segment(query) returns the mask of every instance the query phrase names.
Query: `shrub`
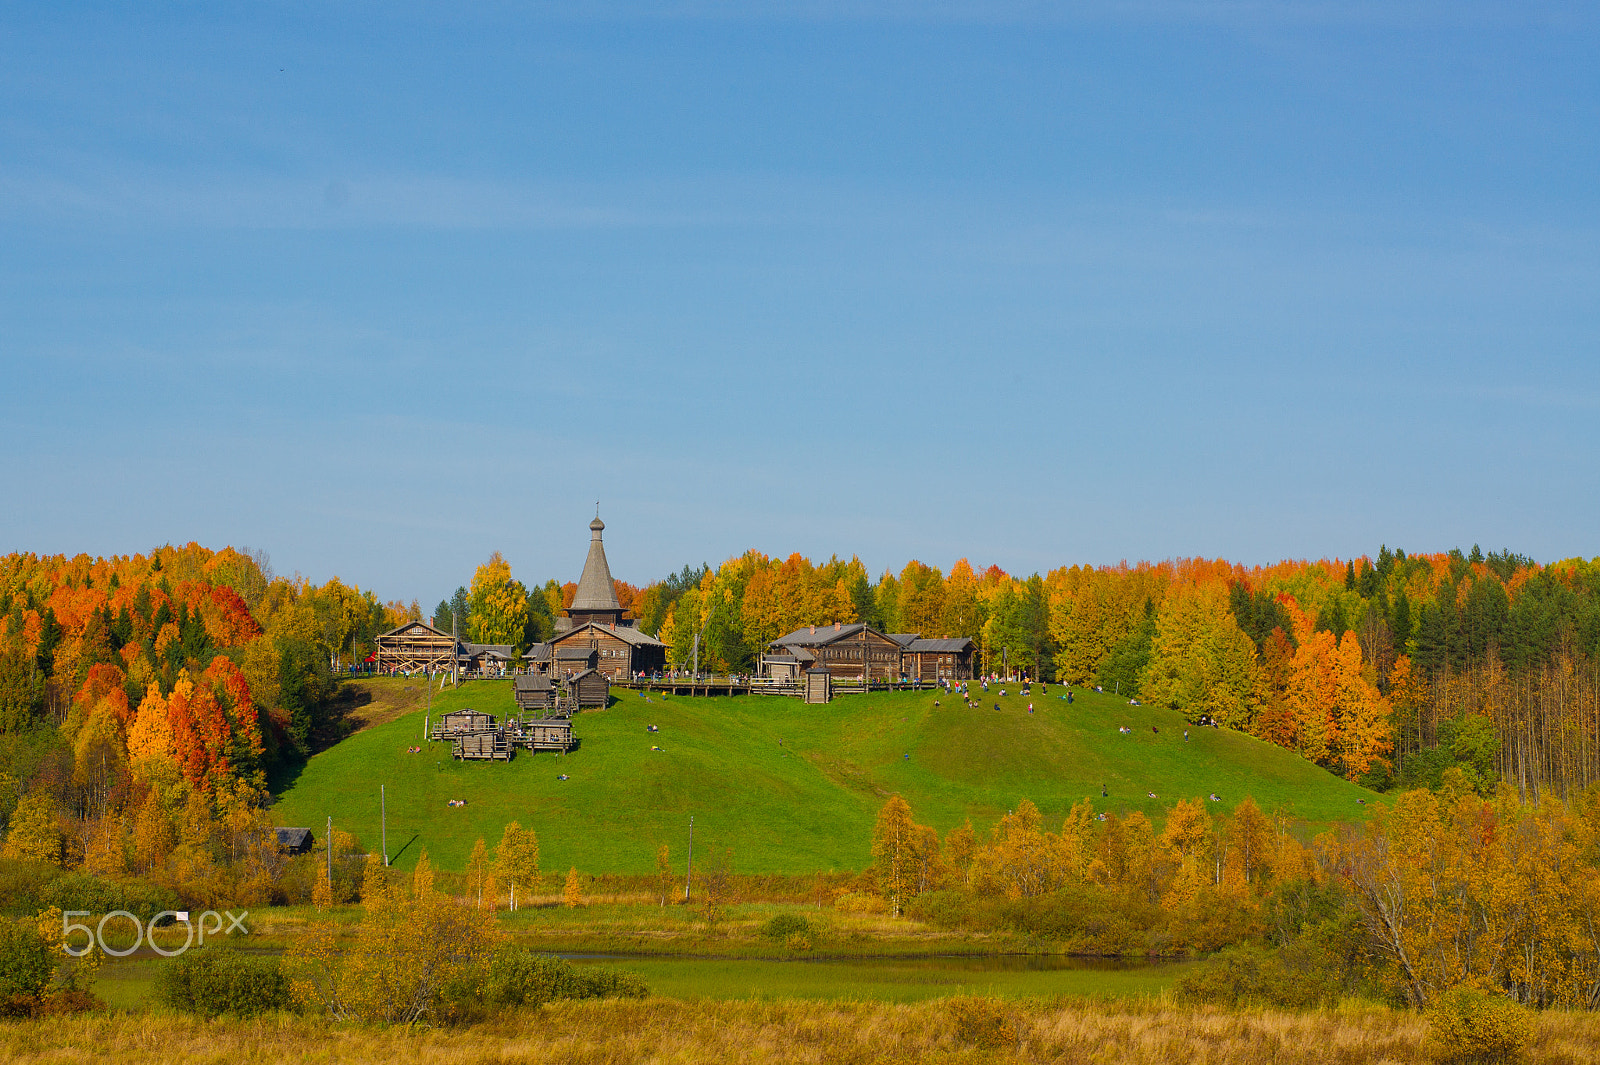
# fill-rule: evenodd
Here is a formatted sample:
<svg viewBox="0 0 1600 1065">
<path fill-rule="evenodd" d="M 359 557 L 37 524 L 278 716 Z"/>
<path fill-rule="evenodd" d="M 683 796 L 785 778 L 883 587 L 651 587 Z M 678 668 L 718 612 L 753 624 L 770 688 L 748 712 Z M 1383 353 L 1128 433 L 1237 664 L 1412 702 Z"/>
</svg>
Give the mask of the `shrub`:
<svg viewBox="0 0 1600 1065">
<path fill-rule="evenodd" d="M 873 894 L 862 892 L 845 892 L 834 901 L 835 908 L 843 912 L 880 914 L 888 912 L 888 903 L 883 899 Z"/>
<path fill-rule="evenodd" d="M 797 933 L 786 936 L 785 943 L 786 948 L 792 951 L 808 951 L 812 949 L 813 943 L 811 937 L 808 933 Z"/>
<path fill-rule="evenodd" d="M 256 956 L 229 948 L 209 948 L 184 953 L 164 969 L 161 987 L 161 999 L 174 1009 L 206 1017 L 228 1014 L 244 1017 L 288 1008 L 290 1003 L 289 982 L 281 971 L 276 959 Z"/>
<path fill-rule="evenodd" d="M 598 966 L 576 966 L 553 955 L 535 953 L 526 949 L 512 948 L 499 951 L 491 960 L 483 986 L 483 999 L 492 1005 L 507 1006 L 539 1005 L 559 999 L 605 998 L 610 997 L 641 998 L 648 996 L 648 989 L 637 975 L 628 971 Z"/>
<path fill-rule="evenodd" d="M 996 999 L 977 997 L 955 997 L 947 1001 L 946 1008 L 952 1023 L 957 1041 L 965 1045 L 979 1049 L 996 1049 L 1016 1046 L 1018 1038 L 1015 1026 L 1003 1004 Z"/>
<path fill-rule="evenodd" d="M 1340 989 L 1329 967 L 1304 951 L 1267 952 L 1255 947 L 1239 947 L 1223 951 L 1204 961 L 1178 982 L 1174 990 L 1178 1001 L 1189 1004 L 1211 1004 L 1232 1007 L 1254 1004 L 1289 1009 L 1301 1009 L 1330 1004 L 1339 998 Z"/>
<path fill-rule="evenodd" d="M 131 912 L 142 921 L 150 921 L 158 912 L 181 909 L 178 897 L 166 889 L 141 881 L 117 883 L 88 874 L 75 872 L 62 875 L 42 887 L 39 896 L 44 906 L 53 906 L 62 910 L 88 911 L 93 914 L 103 914 L 118 910 Z"/>
<path fill-rule="evenodd" d="M 1427 1011 L 1429 1023 L 1429 1042 L 1437 1060 L 1453 1063 L 1504 1062 L 1516 1060 L 1531 1035 L 1532 1017 L 1530 1011 L 1503 996 L 1463 987 L 1454 989 L 1439 998 Z"/>
<path fill-rule="evenodd" d="M 51 979 L 53 962 L 48 945 L 30 921 L 0 920 L 0 1016 L 27 1016 L 34 1012 Z"/>
<path fill-rule="evenodd" d="M 64 875 L 60 868 L 46 863 L 0 858 L 0 911 L 18 916 L 28 916 L 46 908 L 44 894 L 49 884 Z"/>
<path fill-rule="evenodd" d="M 808 934 L 811 930 L 810 924 L 804 917 L 794 913 L 777 913 L 763 924 L 760 930 L 761 935 L 774 940 L 785 940 L 797 934 Z"/>
</svg>

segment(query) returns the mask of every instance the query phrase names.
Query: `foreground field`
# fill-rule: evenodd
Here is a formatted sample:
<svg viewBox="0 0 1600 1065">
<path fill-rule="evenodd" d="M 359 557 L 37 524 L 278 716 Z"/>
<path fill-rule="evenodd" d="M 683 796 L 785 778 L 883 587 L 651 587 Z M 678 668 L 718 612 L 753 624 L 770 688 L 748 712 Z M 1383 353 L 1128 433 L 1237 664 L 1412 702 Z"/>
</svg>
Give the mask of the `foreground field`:
<svg viewBox="0 0 1600 1065">
<path fill-rule="evenodd" d="M 401 712 L 315 756 L 280 792 L 277 823 L 322 829 L 327 817 L 374 849 L 380 845 L 380 784 L 387 788 L 388 850 L 407 869 L 423 849 L 443 868 L 460 869 L 477 837 L 493 844 L 513 818 L 539 831 L 545 869 L 645 873 L 653 870 L 657 846 L 668 843 L 681 876 L 691 814 L 700 856 L 731 846 L 737 872 L 804 873 L 865 867 L 873 818 L 887 796 L 898 791 L 910 802 L 918 818 L 944 833 L 968 817 L 981 832 L 1025 797 L 1054 822 L 1085 797 L 1104 810 L 1142 811 L 1156 820 L 1178 798 L 1217 795 L 1224 810 L 1251 794 L 1262 808 L 1318 825 L 1360 816 L 1375 796 L 1283 750 L 1236 732 L 1188 727 L 1177 713 L 1080 690 L 1069 707 L 1057 686 L 1027 697 L 985 695 L 980 710 L 931 691 L 847 696 L 822 707 L 776 697 L 676 698 L 621 691 L 611 708 L 580 714 L 574 729 L 583 746 L 569 756 L 519 754 L 511 764 L 455 763 L 445 744 L 426 744 L 419 755 L 406 750 L 423 742 L 425 711 Z M 510 681 L 477 681 L 433 697 L 431 713 L 467 706 L 503 716 L 513 710 Z M 376 702 L 399 707 L 416 695 L 418 681 L 370 680 Z"/>
<path fill-rule="evenodd" d="M 577 1002 L 505 1015 L 492 1022 L 460 1030 L 361 1028 L 281 1016 L 254 1021 L 196 1021 L 165 1015 L 102 1014 L 0 1024 L 0 1061 L 140 1065 L 298 1060 L 389 1064 L 396 1061 L 458 1065 L 483 1062 L 674 1063 L 753 1061 L 784 1063 L 993 1062 L 1074 1062 L 1207 1065 L 1422 1065 L 1429 1060 L 1425 1022 L 1417 1015 L 1370 1009 L 1296 1014 L 1273 1012 L 1220 1013 L 1172 1008 L 1161 1003 L 1003 1002 L 986 999 L 944 999 L 908 1004 L 825 1002 L 684 1002 L 655 998 L 643 1001 Z M 1550 1012 L 1539 1017 L 1526 1065 L 1578 1065 L 1600 1059 L 1600 1017 Z"/>
</svg>

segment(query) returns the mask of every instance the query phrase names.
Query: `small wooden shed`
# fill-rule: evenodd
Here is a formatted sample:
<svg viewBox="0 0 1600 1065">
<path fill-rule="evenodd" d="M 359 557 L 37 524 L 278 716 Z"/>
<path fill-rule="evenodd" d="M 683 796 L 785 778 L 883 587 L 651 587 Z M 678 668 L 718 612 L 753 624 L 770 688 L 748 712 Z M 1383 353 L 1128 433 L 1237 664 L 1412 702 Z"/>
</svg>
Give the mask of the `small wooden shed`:
<svg viewBox="0 0 1600 1065">
<path fill-rule="evenodd" d="M 466 708 L 443 714 L 435 723 L 432 730 L 432 738 L 436 740 L 454 738 L 459 736 L 490 732 L 496 728 L 494 715 Z"/>
<path fill-rule="evenodd" d="M 579 707 L 604 707 L 608 704 L 610 679 L 606 674 L 596 669 L 591 668 L 573 677 L 569 683 Z"/>
<path fill-rule="evenodd" d="M 506 728 L 497 728 L 490 731 L 462 735 L 455 739 L 453 747 L 453 757 L 459 760 L 500 760 L 509 761 L 512 756 L 512 746 Z"/>
<path fill-rule="evenodd" d="M 274 829 L 277 845 L 280 852 L 288 854 L 304 854 L 311 850 L 314 842 L 312 831 L 308 828 L 286 827 L 278 827 Z"/>
<path fill-rule="evenodd" d="M 514 683 L 514 697 L 520 711 L 545 711 L 555 706 L 556 697 L 556 686 L 549 676 L 541 674 L 526 674 L 516 676 Z"/>
<path fill-rule="evenodd" d="M 804 675 L 804 689 L 803 698 L 805 703 L 825 704 L 831 701 L 831 684 L 832 674 L 827 668 L 815 667 L 806 671 Z"/>
<path fill-rule="evenodd" d="M 568 718 L 550 718 L 523 722 L 518 733 L 518 743 L 530 751 L 552 750 L 561 751 L 568 751 L 577 746 L 572 736 L 572 721 Z"/>
</svg>

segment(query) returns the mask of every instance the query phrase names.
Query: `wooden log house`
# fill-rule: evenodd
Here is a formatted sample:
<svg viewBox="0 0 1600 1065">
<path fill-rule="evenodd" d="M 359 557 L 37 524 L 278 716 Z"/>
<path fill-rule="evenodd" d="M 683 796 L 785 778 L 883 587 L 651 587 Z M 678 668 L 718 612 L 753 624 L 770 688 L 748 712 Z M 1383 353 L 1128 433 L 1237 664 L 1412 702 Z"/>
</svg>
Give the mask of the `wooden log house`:
<svg viewBox="0 0 1600 1065">
<path fill-rule="evenodd" d="M 931 639 L 916 637 L 905 648 L 903 671 L 906 676 L 924 682 L 936 682 L 940 680 L 962 681 L 973 679 L 974 642 L 967 637 Z"/>
<path fill-rule="evenodd" d="M 773 641 L 769 648 L 770 656 L 801 658 L 809 655 L 815 662 L 807 669 L 827 669 L 836 684 L 847 679 L 856 683 L 897 680 L 901 670 L 903 647 L 889 636 L 861 623 L 842 624 L 837 622 L 830 625 L 808 626 Z"/>
<path fill-rule="evenodd" d="M 503 676 L 514 659 L 514 648 L 510 645 L 501 645 L 466 643 L 462 645 L 460 660 L 463 672 L 469 675 L 487 676 Z"/>
<path fill-rule="evenodd" d="M 605 707 L 609 701 L 610 678 L 598 669 L 590 669 L 572 678 L 569 684 L 579 707 Z"/>
<path fill-rule="evenodd" d="M 514 697 L 520 713 L 548 711 L 556 705 L 557 689 L 553 679 L 544 674 L 532 673 L 517 676 L 514 681 Z"/>
</svg>

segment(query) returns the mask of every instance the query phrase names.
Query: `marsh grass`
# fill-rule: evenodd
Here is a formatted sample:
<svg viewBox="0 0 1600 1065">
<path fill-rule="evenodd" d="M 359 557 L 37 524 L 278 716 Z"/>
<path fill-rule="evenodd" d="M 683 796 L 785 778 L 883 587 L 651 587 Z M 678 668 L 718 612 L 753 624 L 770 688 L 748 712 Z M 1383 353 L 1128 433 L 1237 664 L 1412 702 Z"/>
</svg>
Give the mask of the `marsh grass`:
<svg viewBox="0 0 1600 1065">
<path fill-rule="evenodd" d="M 830 957 L 941 955 L 945 954 L 1052 953 L 1051 944 L 1030 942 L 1013 934 L 940 930 L 911 919 L 763 901 L 737 904 L 710 930 L 697 909 L 681 905 L 658 906 L 630 900 L 593 901 L 574 909 L 537 899 L 516 912 L 499 911 L 499 926 L 516 942 L 543 951 L 784 958 L 800 953 L 786 943 L 763 934 L 764 926 L 777 915 L 791 914 L 805 919 L 809 931 L 809 954 Z M 294 941 L 313 922 L 333 918 L 344 938 L 356 934 L 362 911 L 358 906 L 343 906 L 321 916 L 309 907 L 287 907 L 256 911 L 250 916 L 251 947 L 280 950 Z"/>
<path fill-rule="evenodd" d="M 1112 1006 L 1068 1001 L 1024 1003 L 944 999 L 912 1004 L 829 1002 L 683 1002 L 656 998 L 643 1001 L 572 1002 L 536 1010 L 513 1011 L 481 1024 L 459 1029 L 339 1027 L 282 1014 L 246 1021 L 201 1021 L 168 1015 L 99 1014 L 0 1024 L 0 1062 L 100 1063 L 110 1059 L 127 1065 L 306 1060 L 390 1065 L 394 1061 L 464 1065 L 517 1062 L 632 1063 L 773 1062 L 777 1063 L 1048 1062 L 1209 1065 L 1430 1065 L 1425 1018 L 1368 1006 L 1300 1013 L 1184 1009 L 1159 1001 Z M 1600 1017 L 1551 1011 L 1539 1017 L 1522 1060 L 1529 1065 L 1576 1065 L 1600 1060 Z"/>
</svg>

